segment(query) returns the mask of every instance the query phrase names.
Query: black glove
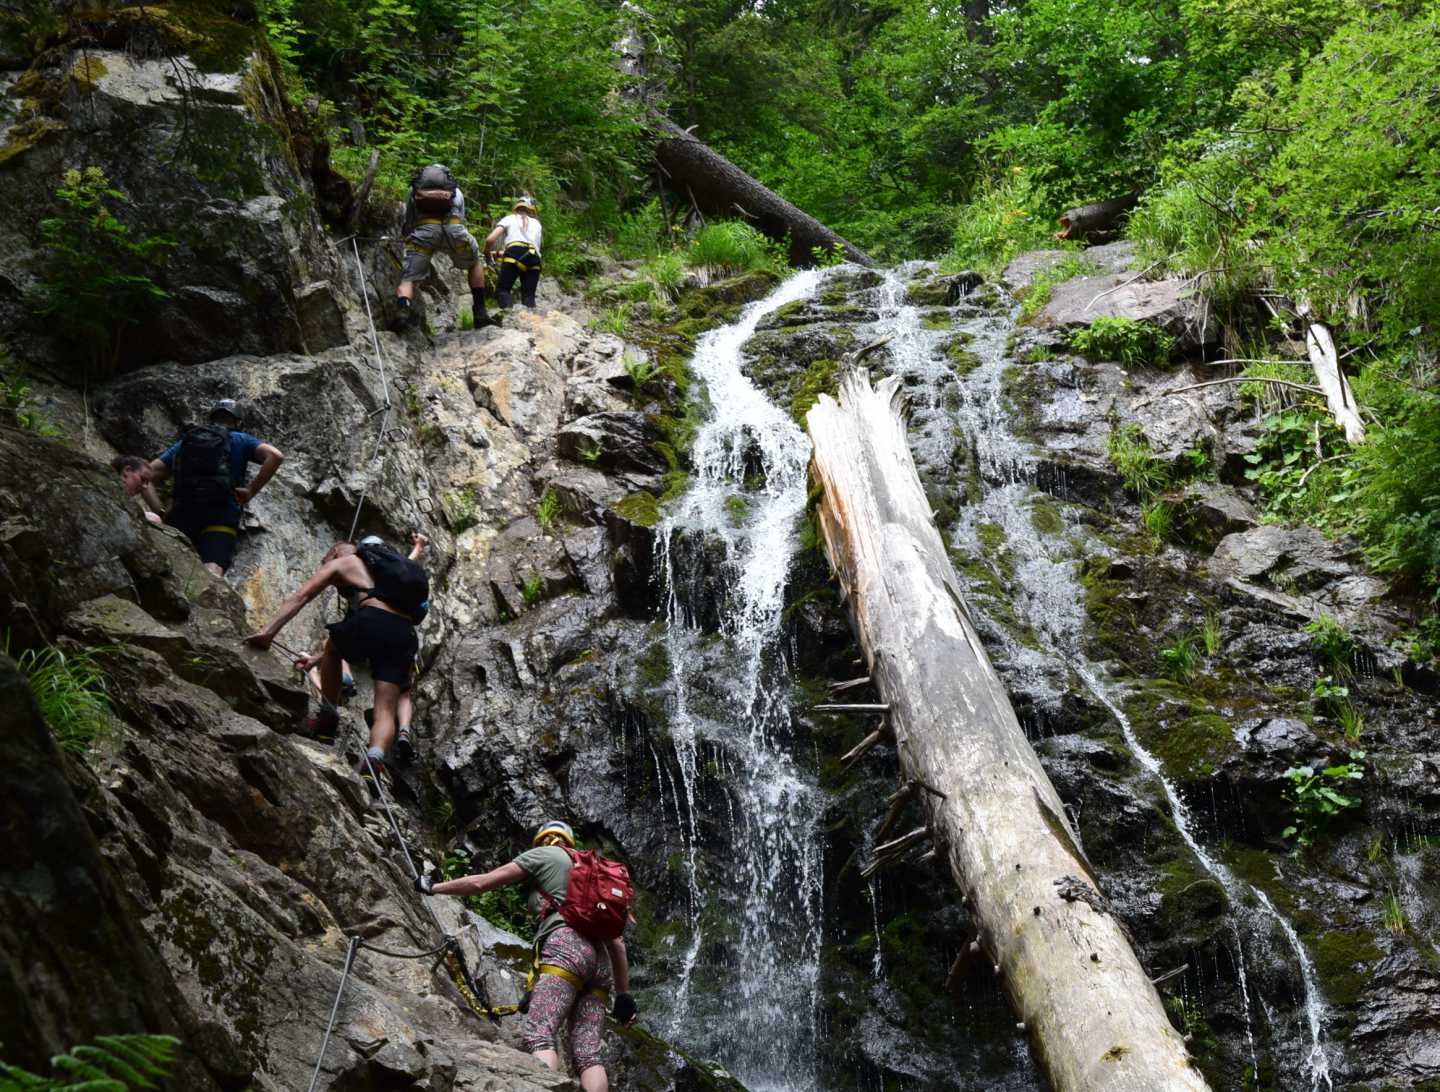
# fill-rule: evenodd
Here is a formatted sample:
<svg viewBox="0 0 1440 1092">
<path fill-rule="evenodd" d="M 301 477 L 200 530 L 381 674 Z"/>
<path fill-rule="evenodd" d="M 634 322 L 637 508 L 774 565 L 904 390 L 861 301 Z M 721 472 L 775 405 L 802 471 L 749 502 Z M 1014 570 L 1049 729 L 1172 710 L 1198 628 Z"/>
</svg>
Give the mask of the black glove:
<svg viewBox="0 0 1440 1092">
<path fill-rule="evenodd" d="M 434 880 L 429 874 L 421 873 L 414 878 L 413 884 L 416 891 L 425 895 L 432 895 Z"/>
<path fill-rule="evenodd" d="M 617 1022 L 623 1025 L 629 1024 L 636 1018 L 638 1011 L 636 1003 L 632 995 L 627 992 L 621 992 L 615 996 L 612 1015 Z"/>
</svg>

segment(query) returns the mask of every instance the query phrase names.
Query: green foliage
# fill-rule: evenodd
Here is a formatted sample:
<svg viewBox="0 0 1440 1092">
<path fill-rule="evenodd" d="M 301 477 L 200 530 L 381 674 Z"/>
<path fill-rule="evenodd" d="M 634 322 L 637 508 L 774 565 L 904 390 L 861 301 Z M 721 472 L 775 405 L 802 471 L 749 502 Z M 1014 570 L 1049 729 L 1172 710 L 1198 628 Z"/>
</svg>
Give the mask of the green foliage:
<svg viewBox="0 0 1440 1092">
<path fill-rule="evenodd" d="M 111 649 L 107 647 L 67 652 L 51 646 L 38 649 L 25 649 L 16 658 L 17 667 L 27 679 L 39 710 L 60 746 L 76 754 L 82 753 L 110 730 L 112 722 L 107 676 L 95 657 Z M 3 651 L 10 654 L 8 633 Z"/>
<path fill-rule="evenodd" d="M 711 221 L 700 230 L 692 242 L 686 258 L 691 266 L 704 269 L 712 276 L 728 276 L 759 269 L 771 269 L 775 265 L 765 236 L 745 222 L 738 221 Z"/>
<path fill-rule="evenodd" d="M 1072 332 L 1069 339 L 1071 347 L 1092 361 L 1114 360 L 1127 367 L 1147 365 L 1161 366 L 1167 363 L 1176 340 L 1154 325 L 1123 317 L 1103 317 L 1095 320 L 1088 326 Z"/>
<path fill-rule="evenodd" d="M 627 353 L 622 358 L 622 367 L 637 392 L 641 391 L 646 385 L 660 373 L 659 365 L 643 357 L 632 357 Z"/>
<path fill-rule="evenodd" d="M 1330 716 L 1336 716 L 1341 708 L 1348 704 L 1349 689 L 1344 685 L 1336 683 L 1331 675 L 1317 678 L 1312 685 L 1311 702 L 1318 711 Z"/>
<path fill-rule="evenodd" d="M 1363 780 L 1365 751 L 1350 751 L 1349 762 L 1323 768 L 1318 772 L 1311 766 L 1289 768 L 1283 775 L 1287 780 L 1286 794 L 1293 807 L 1293 821 L 1282 833 L 1282 839 L 1295 838 L 1294 854 L 1298 854 L 1312 846 L 1339 816 L 1360 806 L 1362 800 L 1339 791 L 1349 782 Z"/>
<path fill-rule="evenodd" d="M 1157 545 L 1164 542 L 1173 530 L 1175 519 L 1173 507 L 1161 498 L 1142 506 L 1141 524 Z"/>
<path fill-rule="evenodd" d="M 1217 656 L 1223 647 L 1223 630 L 1218 616 L 1208 612 L 1199 631 L 1199 637 L 1207 655 L 1211 657 Z"/>
<path fill-rule="evenodd" d="M 40 232 L 45 248 L 43 275 L 38 297 L 38 309 L 63 341 L 75 348 L 97 372 L 108 372 L 116 364 L 125 330 L 144 321 L 167 294 L 151 277 L 175 242 L 162 236 L 135 236 L 115 210 L 128 201 L 124 194 L 111 186 L 106 174 L 96 166 L 67 170 L 55 194 L 59 207 L 56 215 L 40 220 Z"/>
<path fill-rule="evenodd" d="M 972 268 L 988 274 L 998 273 L 1020 252 L 1050 245 L 1052 229 L 1041 191 L 1036 188 L 1029 175 L 1019 167 L 1014 167 L 981 184 L 972 200 L 959 210 L 959 217 L 952 234 L 950 249 L 942 259 L 941 268 L 945 273 Z"/>
<path fill-rule="evenodd" d="M 542 494 L 537 504 L 536 513 L 536 520 L 542 530 L 548 534 L 553 530 L 557 523 L 561 510 L 561 503 L 559 495 L 547 487 Z"/>
<path fill-rule="evenodd" d="M 472 309 L 464 309 L 456 312 L 456 318 L 457 328 L 462 331 L 474 330 L 474 317 Z"/>
<path fill-rule="evenodd" d="M 492 923 L 528 941 L 533 941 L 537 923 L 535 914 L 530 911 L 524 889 L 519 885 L 507 885 L 476 895 L 465 896 L 462 900 L 466 907 Z M 461 877 L 471 873 L 472 863 L 469 855 L 458 851 L 447 855 L 441 865 L 441 872 L 447 880 Z"/>
<path fill-rule="evenodd" d="M 593 329 L 623 337 L 625 332 L 631 306 L 629 302 L 621 302 L 608 309 L 595 319 L 589 326 Z"/>
<path fill-rule="evenodd" d="M 533 571 L 523 582 L 521 588 L 522 599 L 527 607 L 532 607 L 542 599 L 544 589 L 544 583 L 542 575 Z"/>
<path fill-rule="evenodd" d="M 1309 636 L 1312 652 L 1339 675 L 1349 675 L 1355 647 L 1354 640 L 1335 618 L 1323 613 L 1304 626 L 1302 631 Z"/>
<path fill-rule="evenodd" d="M 1168 676 L 1182 682 L 1191 680 L 1199 663 L 1197 634 L 1184 634 L 1174 644 L 1160 649 L 1160 658 L 1163 671 Z"/>
<path fill-rule="evenodd" d="M 668 310 L 678 296 L 686 274 L 685 255 L 680 251 L 668 250 L 656 254 L 644 261 L 635 279 L 621 286 L 619 291 L 628 301 L 644 303 L 662 312 Z"/>
<path fill-rule="evenodd" d="M 1403 908 L 1392 887 L 1388 892 L 1383 904 L 1383 923 L 1386 930 L 1396 936 L 1404 936 L 1407 931 L 1407 921 Z"/>
<path fill-rule="evenodd" d="M 23 370 L 17 366 L 8 352 L 0 350 L 0 421 L 8 420 L 20 429 L 48 437 L 58 436 L 61 432 L 42 412 L 35 407 L 28 382 Z"/>
<path fill-rule="evenodd" d="M 69 1052 L 55 1055 L 50 1060 L 51 1067 L 58 1072 L 53 1078 L 40 1076 L 0 1061 L 0 1092 L 58 1092 L 63 1089 L 78 1092 L 128 1092 L 161 1087 L 158 1081 L 167 1077 L 180 1041 L 170 1036 L 143 1034 L 97 1036 L 94 1043 L 72 1047 Z"/>
<path fill-rule="evenodd" d="M 1143 498 L 1151 497 L 1169 482 L 1169 471 L 1161 459 L 1155 455 L 1138 424 L 1133 423 L 1109 432 L 1106 442 L 1107 456 L 1116 468 L 1127 490 Z"/>
</svg>

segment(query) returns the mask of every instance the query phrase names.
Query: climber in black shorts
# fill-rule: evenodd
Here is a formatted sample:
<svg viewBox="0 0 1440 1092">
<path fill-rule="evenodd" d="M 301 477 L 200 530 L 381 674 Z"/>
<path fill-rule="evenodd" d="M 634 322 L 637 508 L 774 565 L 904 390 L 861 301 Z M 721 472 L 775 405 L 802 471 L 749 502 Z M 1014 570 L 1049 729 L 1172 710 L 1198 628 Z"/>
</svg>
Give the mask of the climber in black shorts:
<svg viewBox="0 0 1440 1092">
<path fill-rule="evenodd" d="M 306 722 L 307 733 L 318 736 L 333 733 L 337 725 L 342 661 L 369 661 L 374 682 L 375 707 L 366 760 L 361 763 L 362 775 L 384 776 L 387 753 L 395 735 L 397 707 L 401 693 L 410 686 L 411 669 L 419 647 L 415 629 L 428 611 L 428 580 L 422 567 L 382 545 L 368 543 L 358 548 L 349 542 L 333 545 L 312 577 L 283 602 L 275 618 L 263 629 L 245 638 L 250 645 L 265 650 L 300 610 L 329 586 L 354 590 L 355 607 L 341 621 L 327 626 L 330 634 L 320 655 L 301 657 L 295 665 L 303 671 L 318 665 L 322 700 L 320 710 Z M 379 787 L 371 780 L 370 789 L 378 793 Z"/>
</svg>

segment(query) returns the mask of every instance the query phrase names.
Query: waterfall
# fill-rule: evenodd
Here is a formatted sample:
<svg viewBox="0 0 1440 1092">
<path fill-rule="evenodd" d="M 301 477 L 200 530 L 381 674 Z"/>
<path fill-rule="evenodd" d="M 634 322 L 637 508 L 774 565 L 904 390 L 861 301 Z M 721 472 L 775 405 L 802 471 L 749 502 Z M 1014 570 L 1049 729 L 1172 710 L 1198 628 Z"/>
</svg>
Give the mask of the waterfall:
<svg viewBox="0 0 1440 1092">
<path fill-rule="evenodd" d="M 872 336 L 886 337 L 891 373 L 901 376 L 911 399 L 912 447 L 922 476 L 946 481 L 956 445 L 967 443 L 976 463 L 979 496 L 962 507 L 953 543 L 980 555 L 986 534 L 1002 533 L 1014 567 L 1012 610 L 1035 632 L 1037 648 L 1017 644 L 1006 652 L 1025 687 L 1043 701 L 1059 701 L 1055 664 L 1068 665 L 1115 718 L 1133 755 L 1162 788 L 1178 833 L 1205 870 L 1224 887 L 1237 917 L 1251 927 L 1255 942 L 1277 929 L 1303 983 L 1304 1049 L 1296 1067 L 1306 1073 L 1311 1091 L 1332 1087 L 1329 1050 L 1324 1037 L 1325 1010 L 1313 963 L 1292 927 L 1263 893 L 1242 880 L 1207 850 L 1196 835 L 1188 807 L 1159 762 L 1140 742 L 1123 710 L 1122 688 L 1082 654 L 1085 596 L 1077 578 L 1068 525 L 1061 534 L 1041 535 L 1031 518 L 1036 460 L 1010 427 L 1002 386 L 1014 316 L 980 312 L 967 319 L 960 330 L 979 363 L 959 381 L 945 358 L 944 342 L 957 331 L 925 329 L 919 309 L 904 303 L 906 281 L 919 266 L 911 265 L 889 273 L 878 291 L 879 309 Z M 1236 957 L 1246 1006 L 1245 1021 L 1254 1054 L 1245 949 L 1237 940 Z"/>
<path fill-rule="evenodd" d="M 808 270 L 788 278 L 768 298 L 746 307 L 734 323 L 701 336 L 690 366 L 708 398 L 709 413 L 692 446 L 692 482 L 657 530 L 657 549 L 666 596 L 665 641 L 673 683 L 666 713 L 679 771 L 689 938 L 669 1020 L 669 1035 L 678 1042 L 721 1061 L 754 1092 L 809 1092 L 814 1089 L 821 920 L 821 799 L 813 774 L 791 747 L 790 678 L 782 634 L 784 595 L 805 498 L 809 442 L 802 430 L 744 374 L 742 349 L 766 314 L 813 294 L 825 274 Z M 698 853 L 703 833 L 718 828 L 725 846 L 722 867 L 706 866 Z M 718 599 L 718 641 L 705 628 Z M 724 948 L 724 958 L 707 955 L 707 946 Z M 693 986 L 703 976 L 705 997 Z"/>
</svg>

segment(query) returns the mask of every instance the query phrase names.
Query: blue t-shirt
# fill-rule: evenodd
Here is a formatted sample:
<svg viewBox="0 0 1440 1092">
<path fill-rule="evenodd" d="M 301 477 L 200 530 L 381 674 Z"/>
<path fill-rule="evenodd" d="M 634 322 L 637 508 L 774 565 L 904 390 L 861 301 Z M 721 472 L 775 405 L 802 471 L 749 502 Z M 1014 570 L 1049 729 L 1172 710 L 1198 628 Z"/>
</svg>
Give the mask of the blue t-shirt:
<svg viewBox="0 0 1440 1092">
<path fill-rule="evenodd" d="M 230 473 L 232 485 L 236 487 L 243 485 L 248 478 L 246 467 L 255 451 L 263 443 L 257 438 L 240 430 L 232 430 L 229 435 L 230 441 Z M 180 447 L 180 440 L 168 447 L 158 458 L 172 473 L 174 468 L 173 464 Z M 232 497 L 231 506 L 233 513 L 238 514 L 241 506 Z"/>
</svg>

